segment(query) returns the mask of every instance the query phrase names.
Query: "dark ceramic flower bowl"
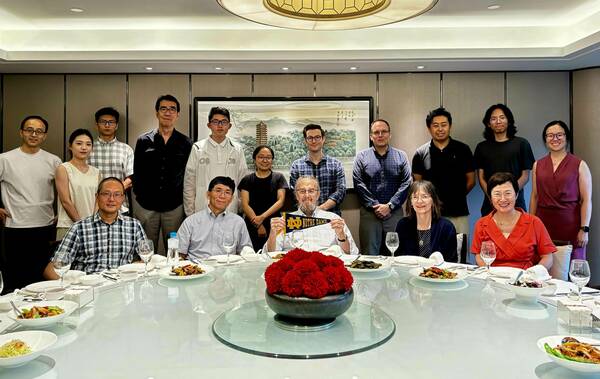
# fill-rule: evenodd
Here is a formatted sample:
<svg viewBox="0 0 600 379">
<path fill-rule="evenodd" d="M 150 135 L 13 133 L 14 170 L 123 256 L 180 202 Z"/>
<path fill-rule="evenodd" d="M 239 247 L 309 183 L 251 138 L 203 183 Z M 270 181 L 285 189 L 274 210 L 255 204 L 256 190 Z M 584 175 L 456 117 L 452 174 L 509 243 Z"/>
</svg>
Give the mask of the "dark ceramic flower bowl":
<svg viewBox="0 0 600 379">
<path fill-rule="evenodd" d="M 265 291 L 265 296 L 268 306 L 279 316 L 285 317 L 287 322 L 292 322 L 295 320 L 302 324 L 302 319 L 307 321 L 314 320 L 332 321 L 337 317 L 341 315 L 349 309 L 353 301 L 354 296 L 352 287 L 350 290 L 342 294 L 334 295 L 330 295 L 317 299 L 312 299 L 304 297 L 292 297 L 280 294 L 270 294 Z"/>
</svg>

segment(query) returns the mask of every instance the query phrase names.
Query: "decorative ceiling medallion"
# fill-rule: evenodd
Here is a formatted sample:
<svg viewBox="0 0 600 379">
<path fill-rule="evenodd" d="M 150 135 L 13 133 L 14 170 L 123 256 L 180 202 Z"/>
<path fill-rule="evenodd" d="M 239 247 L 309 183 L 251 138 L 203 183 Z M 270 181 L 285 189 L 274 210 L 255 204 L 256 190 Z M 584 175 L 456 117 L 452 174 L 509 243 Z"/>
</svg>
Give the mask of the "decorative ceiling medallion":
<svg viewBox="0 0 600 379">
<path fill-rule="evenodd" d="M 439 0 L 216 0 L 222 7 L 233 14 L 256 23 L 291 29 L 316 30 L 335 30 L 358 29 L 383 25 L 398 22 L 421 15 L 434 7 Z"/>
<path fill-rule="evenodd" d="M 389 5 L 391 0 L 292 0 L 263 0 L 265 7 L 272 12 L 285 16 L 301 19 L 317 21 L 324 20 L 339 20 L 357 18 L 374 14 L 384 9 Z"/>
</svg>

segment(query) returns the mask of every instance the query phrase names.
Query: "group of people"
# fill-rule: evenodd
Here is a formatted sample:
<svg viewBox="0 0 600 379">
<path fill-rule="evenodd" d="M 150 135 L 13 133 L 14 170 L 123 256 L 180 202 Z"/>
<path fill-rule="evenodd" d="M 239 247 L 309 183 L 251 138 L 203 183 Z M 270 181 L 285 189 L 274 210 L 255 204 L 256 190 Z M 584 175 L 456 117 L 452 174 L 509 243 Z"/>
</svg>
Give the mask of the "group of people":
<svg viewBox="0 0 600 379">
<path fill-rule="evenodd" d="M 165 242 L 174 230 L 178 234 L 180 254 L 196 261 L 221 252 L 225 233 L 233 236 L 238 254 L 246 245 L 269 252 L 292 248 L 281 215 L 288 187 L 285 176 L 272 170 L 275 153 L 268 145 L 257 146 L 252 153 L 255 171 L 248 173 L 243 147 L 226 135 L 232 126 L 229 110 L 213 106 L 207 120 L 210 136 L 194 143 L 175 128 L 181 107 L 175 96 L 163 95 L 154 103 L 158 126 L 138 138 L 134 149 L 116 138 L 120 115 L 114 108 L 102 108 L 94 115 L 99 138 L 95 139 L 87 129 L 76 129 L 67 140 L 71 158 L 67 163 L 40 148 L 48 133 L 48 122 L 39 116 L 27 116 L 20 125 L 21 146 L 0 155 L 0 178 L 3 206 L 0 210 L 0 218 L 4 223 L 2 268 L 7 291 L 44 278 L 56 278 L 50 259 L 72 263 L 72 268 L 94 273 L 135 260 L 139 243 L 148 237 L 157 247 L 160 238 Z M 451 138 L 452 116 L 444 107 L 430 111 L 425 121 L 432 140 L 418 148 L 410 163 L 406 152 L 390 146 L 392 126 L 383 118 L 371 122 L 369 133 L 372 146 L 356 154 L 351 177 L 361 204 L 359 233 L 361 254 L 390 255 L 383 241 L 386 232 L 398 232 L 401 254 L 428 256 L 439 250 L 447 261 L 457 261 L 457 233 L 469 234 L 467 198 L 477 179 L 486 195 L 481 210 L 483 216 L 474 227 L 471 252 L 478 255 L 482 241 L 493 240 L 499 253 L 495 264 L 527 268 L 538 263 L 550 268 L 556 240 L 573 244 L 575 258 L 585 258 L 591 212 L 591 175 L 587 164 L 567 151 L 572 132 L 563 121 L 552 121 L 543 129 L 542 137 L 550 153 L 536 162 L 528 141 L 518 136 L 513 114 L 505 104 L 495 104 L 486 111 L 483 120 L 485 140 L 478 144 L 473 155 L 468 145 Z M 341 205 L 347 191 L 343 163 L 325 153 L 326 132 L 320 125 L 309 124 L 302 130 L 307 153 L 291 163 L 289 180 L 298 209 L 290 214 L 331 220 L 303 232 L 303 249 L 322 250 L 336 245 L 345 253 L 357 254 L 359 250 L 341 215 Z M 527 214 L 522 189 L 532 176 L 533 188 Z M 131 187 L 137 203 L 133 213 L 126 197 Z M 55 189 L 58 196 L 58 220 L 53 209 Z"/>
</svg>

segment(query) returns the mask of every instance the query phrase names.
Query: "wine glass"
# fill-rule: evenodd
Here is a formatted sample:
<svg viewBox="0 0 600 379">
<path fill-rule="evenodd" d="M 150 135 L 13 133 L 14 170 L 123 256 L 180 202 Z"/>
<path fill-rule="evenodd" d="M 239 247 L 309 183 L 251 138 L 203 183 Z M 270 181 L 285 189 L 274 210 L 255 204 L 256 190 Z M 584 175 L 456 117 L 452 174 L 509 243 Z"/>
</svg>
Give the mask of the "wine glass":
<svg viewBox="0 0 600 379">
<path fill-rule="evenodd" d="M 72 264 L 68 261 L 64 261 L 54 258 L 52 261 L 52 263 L 54 270 L 60 278 L 61 282 L 60 283 L 61 287 L 64 287 L 64 276 L 69 270 Z"/>
<path fill-rule="evenodd" d="M 490 266 L 494 261 L 496 258 L 496 253 L 495 244 L 491 241 L 485 241 L 481 242 L 480 257 L 484 262 L 487 268 L 488 276 L 490 272 Z"/>
<path fill-rule="evenodd" d="M 227 255 L 227 263 L 225 264 L 229 265 L 230 263 L 230 254 L 234 252 L 236 245 L 236 241 L 232 233 L 230 232 L 224 232 L 222 235 L 222 244 L 223 248 Z"/>
<path fill-rule="evenodd" d="M 291 245 L 295 248 L 301 248 L 304 244 L 304 234 L 302 230 L 295 230 L 291 232 Z"/>
<path fill-rule="evenodd" d="M 569 276 L 572 282 L 577 285 L 578 289 L 578 296 L 580 302 L 582 289 L 589 281 L 591 276 L 589 264 L 586 260 L 578 259 L 572 260 L 570 265 Z"/>
<path fill-rule="evenodd" d="M 148 276 L 147 271 L 147 266 L 149 261 L 151 257 L 154 253 L 154 250 L 153 241 L 149 239 L 144 239 L 139 243 L 138 250 L 138 254 L 142 260 L 145 264 L 144 269 L 144 276 L 146 277 Z"/>
<path fill-rule="evenodd" d="M 386 246 L 390 252 L 392 257 L 394 257 L 394 252 L 398 249 L 399 245 L 399 238 L 398 233 L 394 232 L 387 232 L 386 235 L 385 242 Z"/>
<path fill-rule="evenodd" d="M 4 286 L 2 273 L 0 270 L 0 293 L 1 295 L 4 288 Z"/>
</svg>

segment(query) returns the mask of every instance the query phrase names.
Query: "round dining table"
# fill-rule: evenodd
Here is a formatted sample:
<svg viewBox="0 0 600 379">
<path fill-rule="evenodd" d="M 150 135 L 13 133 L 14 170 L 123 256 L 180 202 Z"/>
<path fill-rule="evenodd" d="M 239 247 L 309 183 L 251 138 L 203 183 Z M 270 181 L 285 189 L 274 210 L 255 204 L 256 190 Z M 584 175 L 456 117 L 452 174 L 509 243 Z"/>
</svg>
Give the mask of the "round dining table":
<svg viewBox="0 0 600 379">
<path fill-rule="evenodd" d="M 95 287 L 93 303 L 76 311 L 59 324 L 47 329 L 58 335 L 58 342 L 41 356 L 24 366 L 11 369 L 0 369 L 0 378 L 20 379 L 45 378 L 77 379 L 94 378 L 160 379 L 173 378 L 258 378 L 262 379 L 331 378 L 357 379 L 378 378 L 579 378 L 578 374 L 552 363 L 535 345 L 540 337 L 559 334 L 556 307 L 540 303 L 523 308 L 504 286 L 490 280 L 472 278 L 450 285 L 437 285 L 414 278 L 409 267 L 394 266 L 378 273 L 354 273 L 354 302 L 350 309 L 336 320 L 346 328 L 344 333 L 335 335 L 333 330 L 299 331 L 272 328 L 274 314 L 265 304 L 264 262 L 248 262 L 234 265 L 217 265 L 208 276 L 192 280 L 173 280 L 156 276 Z"/>
</svg>

